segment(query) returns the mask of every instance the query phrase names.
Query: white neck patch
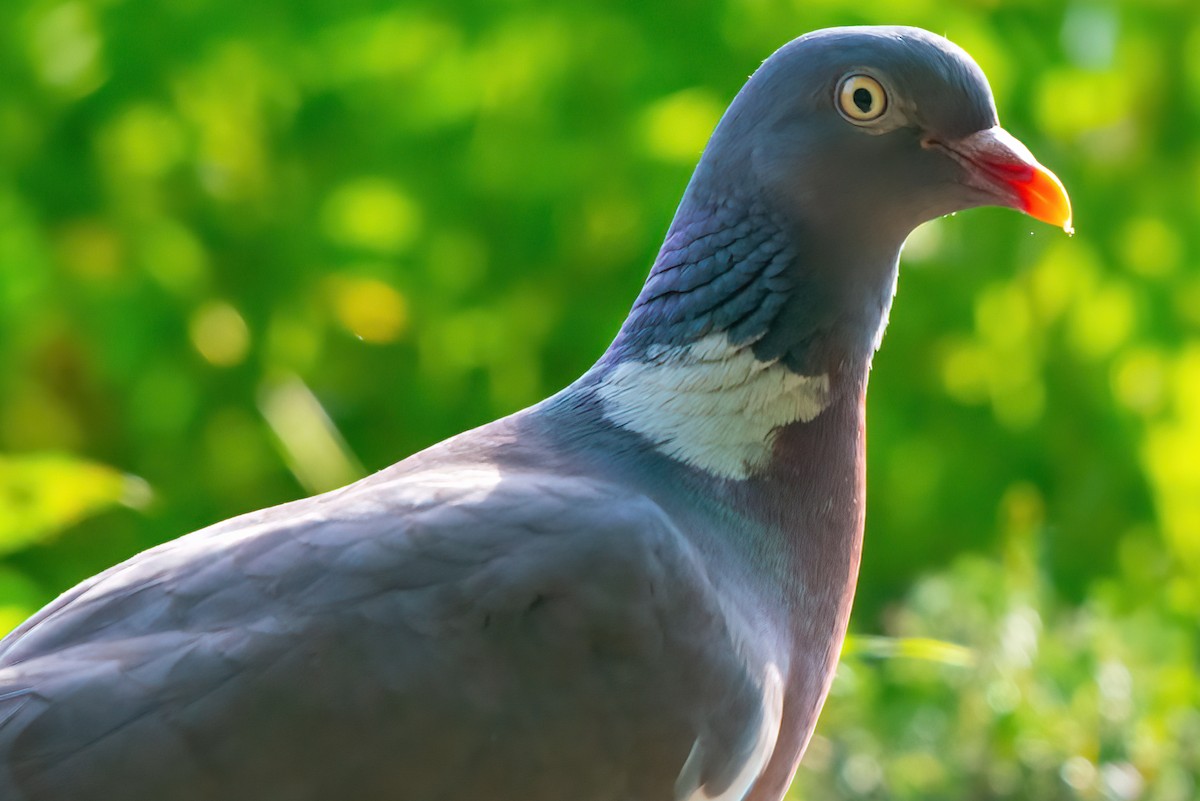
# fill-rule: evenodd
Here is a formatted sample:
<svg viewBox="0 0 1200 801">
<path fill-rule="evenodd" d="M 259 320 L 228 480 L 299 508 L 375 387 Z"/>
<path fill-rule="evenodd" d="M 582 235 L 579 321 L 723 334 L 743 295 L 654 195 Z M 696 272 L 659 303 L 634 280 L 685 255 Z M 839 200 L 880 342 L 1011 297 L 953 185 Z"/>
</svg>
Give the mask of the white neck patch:
<svg viewBox="0 0 1200 801">
<path fill-rule="evenodd" d="M 796 374 L 777 361 L 760 361 L 748 346 L 734 347 L 724 333 L 713 333 L 686 347 L 651 346 L 647 361 L 619 363 L 597 388 L 607 420 L 647 437 L 661 453 L 723 478 L 744 480 L 765 467 L 769 460 L 778 428 L 794 422 L 812 420 L 829 405 L 829 375 L 805 376 Z"/>
</svg>

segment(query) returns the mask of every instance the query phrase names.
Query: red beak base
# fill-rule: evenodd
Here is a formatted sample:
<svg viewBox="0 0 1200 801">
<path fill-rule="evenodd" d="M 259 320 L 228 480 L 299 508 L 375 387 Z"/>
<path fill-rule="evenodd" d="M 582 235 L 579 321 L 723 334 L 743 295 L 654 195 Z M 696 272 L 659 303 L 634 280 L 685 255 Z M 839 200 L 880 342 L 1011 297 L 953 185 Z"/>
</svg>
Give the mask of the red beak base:
<svg viewBox="0 0 1200 801">
<path fill-rule="evenodd" d="M 1038 220 L 1063 228 L 1068 234 L 1073 234 L 1071 204 L 1063 184 L 1051 171 L 1040 164 L 1022 143 L 998 125 L 950 143 L 942 143 L 942 147 L 970 170 L 972 184 L 999 197 L 1001 203 L 1021 210 Z"/>
</svg>

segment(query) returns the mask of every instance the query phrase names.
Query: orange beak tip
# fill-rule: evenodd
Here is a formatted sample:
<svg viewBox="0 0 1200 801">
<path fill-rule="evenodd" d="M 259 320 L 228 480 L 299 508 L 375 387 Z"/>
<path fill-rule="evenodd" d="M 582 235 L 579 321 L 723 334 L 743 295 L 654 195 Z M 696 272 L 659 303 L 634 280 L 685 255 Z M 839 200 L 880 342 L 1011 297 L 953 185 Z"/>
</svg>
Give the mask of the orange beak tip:
<svg viewBox="0 0 1200 801">
<path fill-rule="evenodd" d="M 1028 178 L 1010 183 L 1012 187 L 1020 198 L 1026 213 L 1038 220 L 1060 227 L 1069 235 L 1074 235 L 1072 208 L 1069 197 L 1060 180 L 1049 170 L 1034 161 Z"/>
</svg>

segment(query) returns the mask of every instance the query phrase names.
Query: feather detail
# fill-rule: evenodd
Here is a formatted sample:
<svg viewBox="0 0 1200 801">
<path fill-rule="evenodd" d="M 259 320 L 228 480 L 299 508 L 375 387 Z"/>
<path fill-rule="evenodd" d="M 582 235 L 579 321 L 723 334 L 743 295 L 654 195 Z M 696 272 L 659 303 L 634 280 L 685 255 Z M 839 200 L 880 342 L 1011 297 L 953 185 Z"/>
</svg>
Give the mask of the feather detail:
<svg viewBox="0 0 1200 801">
<path fill-rule="evenodd" d="M 724 333 L 716 333 L 683 347 L 652 346 L 647 353 L 648 361 L 627 361 L 618 364 L 603 378 L 597 390 L 605 416 L 610 422 L 645 436 L 659 452 L 722 478 L 744 480 L 764 468 L 769 462 L 777 429 L 790 423 L 814 420 L 829 403 L 829 375 L 805 376 L 791 371 L 778 360 L 764 361 L 756 358 L 750 347 L 735 347 Z"/>
</svg>

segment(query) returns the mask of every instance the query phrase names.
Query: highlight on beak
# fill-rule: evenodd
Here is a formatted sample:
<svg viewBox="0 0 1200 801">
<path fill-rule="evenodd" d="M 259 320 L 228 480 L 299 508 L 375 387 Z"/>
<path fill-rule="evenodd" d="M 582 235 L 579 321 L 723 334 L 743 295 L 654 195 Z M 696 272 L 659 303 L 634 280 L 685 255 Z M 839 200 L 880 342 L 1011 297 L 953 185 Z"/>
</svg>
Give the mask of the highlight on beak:
<svg viewBox="0 0 1200 801">
<path fill-rule="evenodd" d="M 967 168 L 970 184 L 996 197 L 999 203 L 1023 211 L 1036 219 L 1059 227 L 1073 235 L 1071 204 L 1063 184 L 1051 171 L 1039 163 L 1024 145 L 1001 127 L 995 126 L 953 141 L 929 141 L 929 145 L 943 149 Z"/>
</svg>

